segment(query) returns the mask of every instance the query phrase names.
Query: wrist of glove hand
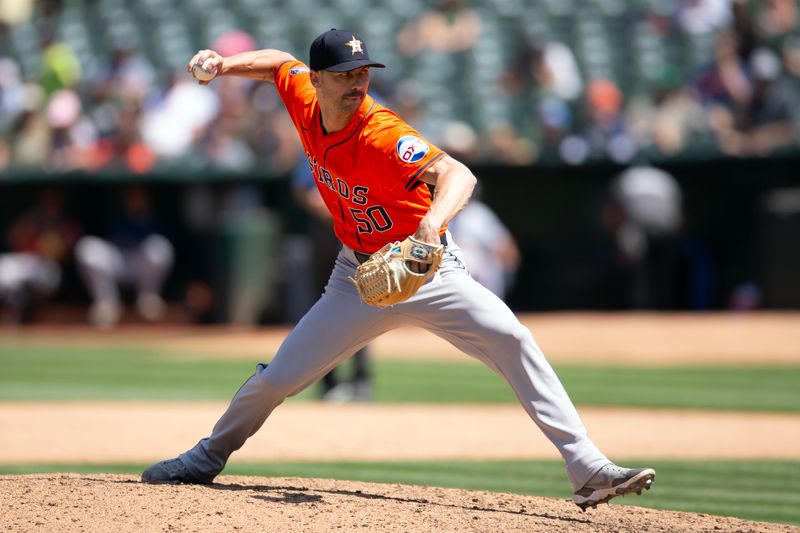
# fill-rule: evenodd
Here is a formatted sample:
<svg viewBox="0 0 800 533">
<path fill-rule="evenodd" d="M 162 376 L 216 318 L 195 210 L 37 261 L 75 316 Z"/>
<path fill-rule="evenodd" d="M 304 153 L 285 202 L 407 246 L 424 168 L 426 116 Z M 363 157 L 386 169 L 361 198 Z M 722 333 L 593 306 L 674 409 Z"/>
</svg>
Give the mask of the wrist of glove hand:
<svg viewBox="0 0 800 533">
<path fill-rule="evenodd" d="M 384 307 L 403 302 L 415 294 L 424 283 L 434 276 L 440 265 L 444 250 L 442 245 L 423 242 L 413 237 L 409 237 L 401 241 L 387 244 L 357 268 L 354 281 L 361 300 L 370 305 Z"/>
</svg>

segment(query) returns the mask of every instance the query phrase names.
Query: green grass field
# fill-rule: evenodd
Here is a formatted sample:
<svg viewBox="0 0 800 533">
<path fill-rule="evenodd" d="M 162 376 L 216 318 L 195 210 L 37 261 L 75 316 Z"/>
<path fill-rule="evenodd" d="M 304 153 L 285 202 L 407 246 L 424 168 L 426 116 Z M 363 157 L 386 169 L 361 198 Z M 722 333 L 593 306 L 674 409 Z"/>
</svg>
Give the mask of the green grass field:
<svg viewBox="0 0 800 533">
<path fill-rule="evenodd" d="M 657 480 L 652 490 L 642 497 L 633 496 L 615 499 L 614 504 L 643 506 L 652 508 L 727 515 L 747 519 L 800 525 L 800 461 L 673 461 L 627 460 L 626 464 L 647 464 L 657 469 Z M 345 463 L 238 463 L 233 460 L 223 474 L 277 477 L 298 477 L 344 479 L 383 483 L 398 483 L 526 494 L 569 499 L 570 491 L 563 464 L 552 461 L 524 461 Z M 0 474 L 23 474 L 49 472 L 108 473 L 140 474 L 147 464 L 97 464 L 89 465 L 55 464 L 51 465 L 0 465 Z"/>
<path fill-rule="evenodd" d="M 254 370 L 255 361 L 176 358 L 154 350 L 118 347 L 72 346 L 57 349 L 4 344 L 0 349 L 0 400 L 155 399 L 228 399 Z M 800 367 L 647 368 L 570 366 L 555 368 L 574 402 L 583 405 L 667 408 L 693 408 L 785 412 L 800 412 Z M 516 401 L 506 383 L 483 366 L 466 362 L 376 361 L 374 365 L 376 401 L 391 403 L 418 402 L 435 403 L 503 403 Z M 314 394 L 311 389 L 297 397 L 306 400 Z"/>
<path fill-rule="evenodd" d="M 0 346 L 0 400 L 147 400 L 228 399 L 253 370 L 256 361 L 177 358 L 157 350 L 115 346 L 67 346 L 59 348 L 14 344 L 5 340 Z M 556 369 L 574 401 L 580 405 L 733 410 L 800 413 L 800 367 L 645 368 L 564 366 Z M 800 461 L 661 461 L 649 459 L 625 463 L 655 465 L 659 478 L 649 497 L 624 499 L 624 503 L 667 509 L 709 513 L 800 525 Z M 563 466 L 555 462 L 492 462 L 300 463 L 233 463 L 224 473 L 273 476 L 325 477 L 380 482 L 395 482 L 531 494 L 568 498 L 570 493 Z M 515 401 L 505 382 L 482 366 L 466 362 L 375 361 L 373 368 L 377 401 L 389 403 L 416 402 L 441 403 L 498 403 Z M 139 474 L 146 464 L 96 465 L 58 465 L 0 465 L 0 473 L 63 472 L 119 472 Z M 315 391 L 309 389 L 292 402 L 311 398 Z"/>
</svg>

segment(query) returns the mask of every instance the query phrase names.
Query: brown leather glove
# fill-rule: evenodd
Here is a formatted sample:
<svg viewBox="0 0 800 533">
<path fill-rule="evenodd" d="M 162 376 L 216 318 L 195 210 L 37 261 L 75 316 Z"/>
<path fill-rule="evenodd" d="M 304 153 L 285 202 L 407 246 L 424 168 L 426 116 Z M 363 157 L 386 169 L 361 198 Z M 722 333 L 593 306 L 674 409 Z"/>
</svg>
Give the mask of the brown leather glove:
<svg viewBox="0 0 800 533">
<path fill-rule="evenodd" d="M 403 242 L 388 243 L 357 268 L 354 282 L 362 301 L 370 305 L 382 307 L 390 306 L 404 301 L 413 296 L 424 283 L 434 276 L 440 265 L 444 250 L 443 246 L 423 242 L 408 236 Z"/>
</svg>

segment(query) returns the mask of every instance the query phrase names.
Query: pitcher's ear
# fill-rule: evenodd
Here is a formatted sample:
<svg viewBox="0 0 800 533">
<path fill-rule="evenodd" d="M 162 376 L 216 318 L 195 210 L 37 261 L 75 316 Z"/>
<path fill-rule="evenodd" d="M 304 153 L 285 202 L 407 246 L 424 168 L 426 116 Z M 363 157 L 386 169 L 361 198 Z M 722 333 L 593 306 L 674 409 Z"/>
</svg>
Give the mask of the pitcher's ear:
<svg viewBox="0 0 800 533">
<path fill-rule="evenodd" d="M 313 86 L 315 87 L 319 87 L 320 85 L 320 76 L 318 72 L 316 71 L 310 71 L 310 80 Z"/>
</svg>

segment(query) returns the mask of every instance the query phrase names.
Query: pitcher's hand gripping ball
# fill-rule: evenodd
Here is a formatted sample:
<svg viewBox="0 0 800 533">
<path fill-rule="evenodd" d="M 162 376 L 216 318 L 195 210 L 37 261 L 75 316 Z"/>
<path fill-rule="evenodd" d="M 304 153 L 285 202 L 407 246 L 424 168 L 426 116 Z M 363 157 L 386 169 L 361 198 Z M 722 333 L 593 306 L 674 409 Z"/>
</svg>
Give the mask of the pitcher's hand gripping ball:
<svg viewBox="0 0 800 533">
<path fill-rule="evenodd" d="M 208 82 L 214 79 L 218 72 L 216 67 L 210 64 L 211 60 L 210 58 L 201 64 L 198 62 L 193 65 L 191 71 L 192 75 L 198 80 L 202 82 Z"/>
<path fill-rule="evenodd" d="M 434 275 L 439 268 L 444 251 L 444 246 L 427 243 L 409 237 L 401 242 L 397 241 L 386 245 L 378 251 L 371 255 L 369 259 L 359 266 L 356 271 L 354 282 L 362 301 L 370 305 L 382 307 L 390 306 L 404 301 L 414 295 L 420 287 Z"/>
</svg>

